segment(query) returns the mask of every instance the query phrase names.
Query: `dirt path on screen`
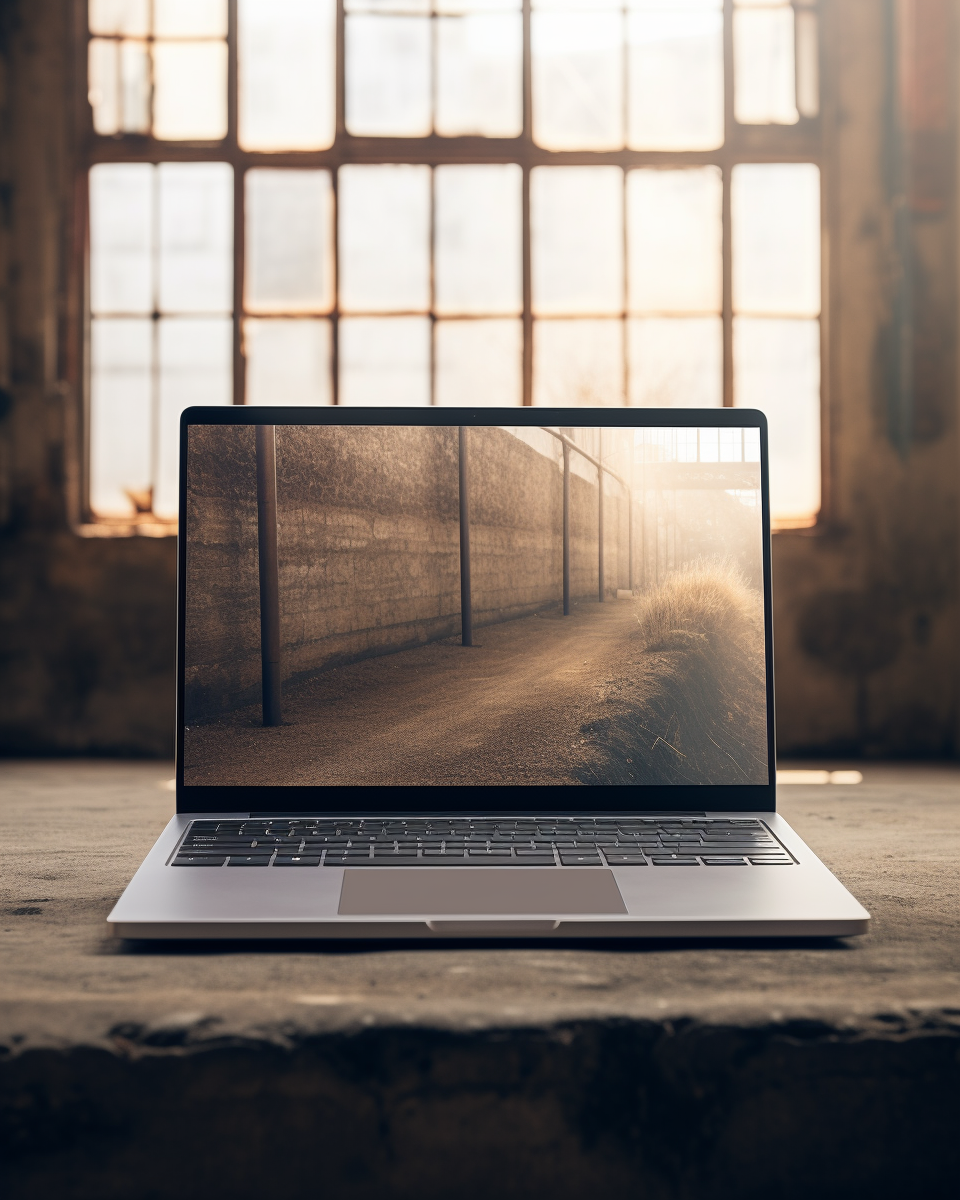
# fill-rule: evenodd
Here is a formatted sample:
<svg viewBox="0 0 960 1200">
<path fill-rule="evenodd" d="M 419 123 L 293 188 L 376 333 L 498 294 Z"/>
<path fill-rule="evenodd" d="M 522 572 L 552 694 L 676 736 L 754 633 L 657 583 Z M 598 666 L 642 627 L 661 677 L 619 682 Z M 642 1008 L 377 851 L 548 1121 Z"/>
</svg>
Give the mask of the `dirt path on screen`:
<svg viewBox="0 0 960 1200">
<path fill-rule="evenodd" d="M 593 753 L 591 737 L 580 729 L 603 713 L 604 696 L 619 682 L 636 650 L 638 631 L 633 602 L 580 603 L 570 617 L 552 613 L 476 629 L 474 648 L 463 648 L 452 640 L 336 668 L 284 690 L 284 726 L 263 729 L 257 705 L 216 722 L 187 730 L 184 775 L 188 784 L 405 785 L 520 784 L 574 784 Z"/>
</svg>

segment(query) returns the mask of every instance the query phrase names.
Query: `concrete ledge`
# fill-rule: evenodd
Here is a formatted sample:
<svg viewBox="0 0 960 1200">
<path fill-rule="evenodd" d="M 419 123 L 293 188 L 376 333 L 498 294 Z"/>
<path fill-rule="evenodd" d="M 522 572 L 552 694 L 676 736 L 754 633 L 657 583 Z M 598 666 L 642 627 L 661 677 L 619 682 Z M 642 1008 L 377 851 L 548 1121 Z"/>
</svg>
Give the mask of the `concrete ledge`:
<svg viewBox="0 0 960 1200">
<path fill-rule="evenodd" d="M 424 1029 L 369 1029 L 304 1039 L 216 1037 L 215 1029 L 118 1026 L 110 1049 L 34 1050 L 6 1061 L 0 1070 L 5 1195 L 91 1200 L 288 1196 L 467 1198 L 551 1196 L 576 1199 L 608 1188 L 612 1195 L 730 1200 L 947 1195 L 960 1167 L 956 1125 L 960 1075 L 960 1024 L 898 1021 L 867 1034 L 807 1020 L 755 1027 L 706 1027 L 695 1022 L 597 1022 L 463 1034 Z"/>
</svg>

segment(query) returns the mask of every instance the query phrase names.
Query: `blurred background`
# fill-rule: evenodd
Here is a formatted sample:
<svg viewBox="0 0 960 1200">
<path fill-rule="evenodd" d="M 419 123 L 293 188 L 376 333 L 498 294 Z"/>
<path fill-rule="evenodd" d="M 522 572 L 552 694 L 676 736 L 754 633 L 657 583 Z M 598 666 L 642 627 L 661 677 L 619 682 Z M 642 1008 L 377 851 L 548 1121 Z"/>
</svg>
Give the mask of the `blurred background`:
<svg viewBox="0 0 960 1200">
<path fill-rule="evenodd" d="M 778 746 L 789 756 L 948 757 L 960 749 L 960 456 L 957 373 L 959 0 L 0 0 L 0 751 L 169 756 L 173 746 L 178 413 L 189 404 L 760 407 L 771 421 Z"/>
</svg>

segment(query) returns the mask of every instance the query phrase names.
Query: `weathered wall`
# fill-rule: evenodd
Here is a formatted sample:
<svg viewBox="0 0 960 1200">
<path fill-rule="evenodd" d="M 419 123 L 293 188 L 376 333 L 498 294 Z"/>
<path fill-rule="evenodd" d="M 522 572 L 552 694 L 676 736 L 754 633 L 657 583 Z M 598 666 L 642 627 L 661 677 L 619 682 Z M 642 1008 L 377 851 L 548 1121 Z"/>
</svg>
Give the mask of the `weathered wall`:
<svg viewBox="0 0 960 1200">
<path fill-rule="evenodd" d="M 830 282 L 827 471 L 829 493 L 826 519 L 812 532 L 778 534 L 774 540 L 774 586 L 779 747 L 784 752 L 829 750 L 877 755 L 956 753 L 959 747 L 960 615 L 958 584 L 960 450 L 957 395 L 956 118 L 958 7 L 952 0 L 840 0 L 828 6 L 829 171 L 826 201 Z"/>
<path fill-rule="evenodd" d="M 0 682 L 0 753 L 93 753 L 170 755 L 174 734 L 176 546 L 174 538 L 78 536 L 81 448 L 81 398 L 77 311 L 70 285 L 75 240 L 78 129 L 72 37 L 74 4 L 65 0 L 1 0 L 0 5 Z"/>
<path fill-rule="evenodd" d="M 956 162 L 957 0 L 825 0 L 824 94 L 829 163 L 825 174 L 828 266 L 828 512 L 816 531 L 777 534 L 773 545 L 780 751 L 934 755 L 958 752 L 960 474 L 955 348 L 957 336 Z M 82 413 L 75 292 L 70 289 L 78 195 L 77 150 L 81 129 L 71 48 L 73 4 L 67 0 L 0 0 L 0 498 L 0 749 L 6 752 L 170 753 L 173 732 L 175 547 L 173 539 L 81 537 L 77 534 Z M 892 83 L 896 44 L 889 24 L 900 8 L 920 22 L 911 57 L 917 67 L 900 90 Z"/>
<path fill-rule="evenodd" d="M 460 633 L 458 444 L 456 427 L 378 428 L 277 427 L 278 528 L 283 679 L 290 682 L 333 664 L 399 650 Z M 187 722 L 192 722 L 260 700 L 260 665 L 256 487 L 253 427 L 213 427 L 195 431 L 191 438 L 187 555 L 190 605 L 186 633 Z M 542 433 L 535 448 L 502 429 L 472 429 L 468 437 L 473 615 L 476 626 L 519 617 L 557 603 L 562 593 L 562 462 L 557 441 Z M 571 471 L 571 594 L 592 599 L 598 594 L 597 484 Z M 617 483 L 609 481 L 605 503 L 605 594 L 627 586 L 626 505 Z"/>
</svg>

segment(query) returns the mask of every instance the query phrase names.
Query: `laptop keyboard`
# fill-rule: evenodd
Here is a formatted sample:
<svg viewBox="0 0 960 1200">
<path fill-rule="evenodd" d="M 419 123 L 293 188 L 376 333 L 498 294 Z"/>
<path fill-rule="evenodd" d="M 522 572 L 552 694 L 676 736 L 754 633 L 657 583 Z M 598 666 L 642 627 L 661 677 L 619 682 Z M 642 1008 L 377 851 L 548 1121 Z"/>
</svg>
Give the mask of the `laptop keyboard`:
<svg viewBox="0 0 960 1200">
<path fill-rule="evenodd" d="M 175 866 L 218 867 L 397 867 L 562 866 L 669 867 L 793 865 L 794 860 L 758 818 L 605 818 L 501 819 L 435 818 L 393 819 L 277 818 L 192 822 L 171 864 Z"/>
</svg>

